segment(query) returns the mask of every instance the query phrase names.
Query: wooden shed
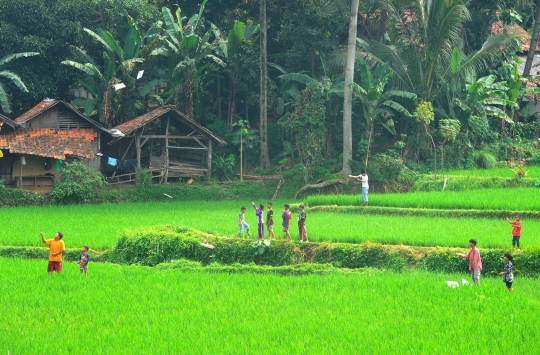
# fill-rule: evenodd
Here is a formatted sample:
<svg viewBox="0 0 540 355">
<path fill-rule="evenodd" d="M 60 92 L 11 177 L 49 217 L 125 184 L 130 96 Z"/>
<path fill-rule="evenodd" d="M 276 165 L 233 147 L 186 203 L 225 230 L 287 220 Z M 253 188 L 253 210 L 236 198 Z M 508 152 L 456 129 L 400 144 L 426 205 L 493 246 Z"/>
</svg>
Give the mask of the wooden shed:
<svg viewBox="0 0 540 355">
<path fill-rule="evenodd" d="M 117 126 L 110 130 L 112 137 L 103 153 L 116 160 L 136 159 L 137 168 L 145 168 L 153 172 L 154 177 L 159 177 L 161 182 L 167 183 L 169 178 L 177 178 L 192 177 L 204 175 L 210 177 L 212 168 L 212 148 L 214 143 L 225 145 L 225 141 L 206 128 L 177 110 L 174 105 L 159 108 L 125 123 Z M 133 181 L 134 173 L 124 175 L 124 180 L 114 173 L 116 179 L 110 179 L 111 183 Z"/>
<path fill-rule="evenodd" d="M 60 177 L 60 170 L 62 162 L 80 159 L 87 165 L 99 170 L 100 166 L 100 159 L 96 155 L 100 150 L 100 134 L 108 131 L 102 126 L 79 112 L 69 104 L 60 100 L 46 99 L 16 119 L 11 120 L 4 117 L 0 117 L 2 123 L 0 133 L 0 147 L 3 156 L 0 160 L 0 179 L 4 179 L 5 183 L 21 186 L 53 186 L 56 178 Z"/>
</svg>

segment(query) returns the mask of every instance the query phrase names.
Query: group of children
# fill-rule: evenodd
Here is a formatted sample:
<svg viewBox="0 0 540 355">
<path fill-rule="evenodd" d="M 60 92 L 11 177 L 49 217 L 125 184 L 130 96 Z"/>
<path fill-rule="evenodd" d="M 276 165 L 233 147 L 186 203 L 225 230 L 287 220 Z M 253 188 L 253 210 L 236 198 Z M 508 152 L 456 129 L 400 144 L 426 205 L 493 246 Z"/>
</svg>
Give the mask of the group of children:
<svg viewBox="0 0 540 355">
<path fill-rule="evenodd" d="M 62 267 L 63 255 L 65 251 L 65 245 L 63 239 L 63 233 L 59 232 L 55 234 L 53 239 L 45 239 L 43 231 L 40 234 L 43 243 L 48 245 L 50 249 L 48 267 L 47 269 L 49 277 L 53 271 L 55 271 L 60 274 L 62 273 Z M 90 254 L 88 253 L 89 247 L 85 245 L 81 250 L 78 263 L 79 265 L 80 273 L 87 275 L 88 271 L 88 264 L 90 260 Z"/>
<path fill-rule="evenodd" d="M 462 258 L 469 259 L 469 271 L 471 271 L 472 277 L 475 284 L 480 285 L 480 275 L 482 268 L 482 262 L 480 252 L 476 247 L 477 243 L 476 239 L 470 239 L 469 244 L 470 250 L 467 254 L 463 254 L 457 253 L 456 255 Z M 505 264 L 502 272 L 499 273 L 499 275 L 503 276 L 503 282 L 505 282 L 507 288 L 510 292 L 514 290 L 512 286 L 514 280 L 513 273 L 513 257 L 511 253 L 505 253 L 504 258 Z"/>
<path fill-rule="evenodd" d="M 471 272 L 473 281 L 479 286 L 480 280 L 480 273 L 482 269 L 482 263 L 480 253 L 476 246 L 477 242 L 476 239 L 472 239 L 468 242 L 471 249 L 468 254 L 455 254 L 460 257 L 469 259 L 469 269 Z M 506 284 L 509 291 L 513 291 L 512 285 L 514 280 L 513 273 L 513 255 L 509 252 L 504 254 L 505 265 L 503 271 L 498 274 L 503 276 L 503 280 Z M 514 247 L 520 248 L 520 241 L 522 224 L 520 215 L 516 215 L 514 222 L 507 218 L 505 219 L 513 226 L 512 233 L 513 238 L 512 241 L 512 246 Z"/>
<path fill-rule="evenodd" d="M 303 205 L 299 205 L 299 213 L 297 218 L 300 242 L 309 242 L 306 226 L 306 221 L 307 215 Z M 281 215 L 283 231 L 285 234 L 285 239 L 291 240 L 290 227 L 290 222 L 292 218 L 292 214 L 289 204 L 284 204 L 284 211 Z M 264 225 L 265 223 L 263 218 L 264 210 L 264 205 L 260 204 L 258 208 L 253 201 L 252 205 L 255 210 L 255 214 L 258 219 L 258 239 L 264 239 Z M 274 216 L 273 205 L 270 201 L 267 203 L 266 224 L 270 239 L 275 239 L 275 234 L 273 229 L 274 225 Z M 245 231 L 249 237 L 250 235 L 250 226 L 245 220 L 246 207 L 242 205 L 238 221 L 239 231 L 235 238 L 239 238 Z"/>
</svg>

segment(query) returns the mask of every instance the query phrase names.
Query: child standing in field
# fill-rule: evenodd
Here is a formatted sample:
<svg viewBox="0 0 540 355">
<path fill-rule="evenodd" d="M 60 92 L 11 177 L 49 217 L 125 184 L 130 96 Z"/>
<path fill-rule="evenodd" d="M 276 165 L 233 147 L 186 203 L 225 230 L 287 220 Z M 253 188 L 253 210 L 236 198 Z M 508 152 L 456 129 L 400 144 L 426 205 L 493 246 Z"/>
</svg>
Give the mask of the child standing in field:
<svg viewBox="0 0 540 355">
<path fill-rule="evenodd" d="M 266 223 L 269 234 L 269 239 L 275 239 L 275 235 L 273 229 L 274 224 L 273 215 L 272 203 L 270 200 L 267 204 L 268 210 L 267 209 L 266 219 Z"/>
<path fill-rule="evenodd" d="M 62 266 L 63 254 L 65 250 L 65 245 L 63 239 L 62 241 L 63 235 L 61 232 L 57 232 L 52 239 L 45 240 L 43 231 L 40 234 L 43 243 L 47 244 L 50 248 L 49 261 L 47 270 L 49 277 L 54 270 L 60 274 L 62 273 Z"/>
<path fill-rule="evenodd" d="M 463 254 L 457 253 L 456 255 L 460 257 L 460 258 L 464 258 L 469 259 L 469 269 L 471 272 L 473 281 L 478 285 L 480 285 L 480 273 L 482 269 L 482 263 L 480 253 L 476 247 L 477 243 L 476 239 L 470 239 L 469 244 L 471 249 L 467 254 Z"/>
<path fill-rule="evenodd" d="M 507 217 L 507 220 L 513 227 L 512 233 L 513 237 L 512 242 L 512 246 L 520 248 L 520 239 L 521 233 L 522 223 L 520 220 L 520 215 L 516 215 L 516 218 L 514 222 L 510 221 Z"/>
<path fill-rule="evenodd" d="M 79 261 L 80 271 L 81 275 L 83 272 L 86 276 L 88 272 L 88 265 L 90 258 L 90 256 L 88 252 L 89 248 L 88 246 L 83 246 L 81 251 Z"/>
<path fill-rule="evenodd" d="M 258 218 L 258 238 L 260 239 L 264 239 L 264 224 L 263 215 L 264 205 L 262 204 L 259 205 L 259 207 L 258 209 L 253 201 L 252 204 L 252 205 L 256 211 L 256 215 Z"/>
<path fill-rule="evenodd" d="M 282 215 L 282 221 L 283 231 L 287 240 L 291 240 L 291 236 L 289 230 L 290 225 L 290 221 L 292 218 L 292 214 L 290 210 L 289 209 L 289 204 L 285 204 L 284 207 L 284 211 Z"/>
<path fill-rule="evenodd" d="M 514 279 L 513 274 L 513 258 L 512 254 L 508 253 L 504 253 L 504 258 L 505 262 L 504 271 L 498 274 L 503 276 L 503 280 L 506 284 L 507 287 L 510 292 L 513 291 L 512 284 Z"/>
<path fill-rule="evenodd" d="M 238 235 L 237 233 L 236 238 L 239 238 L 243 233 L 245 228 L 246 231 L 248 236 L 251 236 L 250 232 L 249 234 L 250 226 L 245 221 L 245 213 L 247 208 L 244 206 L 242 206 L 241 209 L 241 213 L 239 214 L 239 218 L 238 222 L 239 230 Z"/>
<path fill-rule="evenodd" d="M 300 211 L 298 218 L 298 224 L 299 232 L 300 242 L 309 242 L 305 223 L 307 215 L 305 210 L 304 209 L 304 205 L 300 205 L 299 207 Z"/>
</svg>

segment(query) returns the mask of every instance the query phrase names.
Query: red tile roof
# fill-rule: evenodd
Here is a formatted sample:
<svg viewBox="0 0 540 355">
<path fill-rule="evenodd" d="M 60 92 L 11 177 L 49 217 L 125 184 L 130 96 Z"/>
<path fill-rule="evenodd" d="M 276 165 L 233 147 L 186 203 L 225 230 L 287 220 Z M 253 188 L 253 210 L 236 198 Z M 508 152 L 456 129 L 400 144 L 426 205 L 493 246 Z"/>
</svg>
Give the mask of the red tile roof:
<svg viewBox="0 0 540 355">
<path fill-rule="evenodd" d="M 208 136 L 221 145 L 225 145 L 227 143 L 208 129 L 177 110 L 174 105 L 170 105 L 161 107 L 154 110 L 115 127 L 113 128 L 122 132 L 127 136 L 133 132 L 165 114 L 170 112 L 179 120 L 194 130 L 204 135 Z"/>
<path fill-rule="evenodd" d="M 11 133 L 0 137 L 0 149 L 7 149 L 12 153 L 34 155 L 65 160 L 67 155 L 77 156 L 83 158 L 93 158 L 95 155 L 91 144 L 98 134 L 95 130 L 87 128 L 83 129 L 60 130 L 44 128 L 37 128 L 39 129 L 23 130 Z"/>
</svg>

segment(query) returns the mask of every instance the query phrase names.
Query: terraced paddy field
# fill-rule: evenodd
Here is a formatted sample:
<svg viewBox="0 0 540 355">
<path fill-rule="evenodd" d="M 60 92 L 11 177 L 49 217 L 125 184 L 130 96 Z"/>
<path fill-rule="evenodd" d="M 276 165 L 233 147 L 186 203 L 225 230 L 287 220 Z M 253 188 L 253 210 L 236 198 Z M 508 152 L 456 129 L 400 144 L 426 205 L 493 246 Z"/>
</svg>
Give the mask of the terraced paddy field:
<svg viewBox="0 0 540 355">
<path fill-rule="evenodd" d="M 0 219 L 2 226 L 0 233 L 0 245 L 9 246 L 42 246 L 39 232 L 44 231 L 49 238 L 57 231 L 62 231 L 65 235 L 65 243 L 68 248 L 78 248 L 83 245 L 88 245 L 94 250 L 110 249 L 114 245 L 123 229 L 135 229 L 140 227 L 167 224 L 175 224 L 189 227 L 216 235 L 234 237 L 238 230 L 237 223 L 240 206 L 245 205 L 249 207 L 245 217 L 253 228 L 252 235 L 256 235 L 256 219 L 254 211 L 247 201 L 228 201 L 212 202 L 175 201 L 168 202 L 90 205 L 81 205 L 58 207 L 25 207 L 0 209 Z M 402 244 L 420 246 L 466 246 L 470 238 L 477 238 L 481 247 L 508 248 L 511 241 L 511 227 L 504 219 L 473 218 L 456 218 L 421 216 L 371 215 L 360 215 L 352 213 L 317 212 L 308 214 L 307 227 L 310 240 L 358 243 L 364 241 L 380 242 L 386 244 Z M 540 221 L 524 219 L 522 244 L 524 248 L 540 248 L 540 239 L 534 237 L 540 230 Z M 280 238 L 284 237 L 280 227 L 284 201 L 276 201 L 275 205 L 276 235 Z M 293 238 L 297 239 L 296 218 L 291 221 L 291 230 Z M 404 194 L 394 196 L 405 200 L 412 198 Z M 372 195 L 374 201 L 380 196 Z M 298 209 L 293 208 L 296 217 Z"/>
<path fill-rule="evenodd" d="M 114 265 L 103 263 L 91 263 L 88 277 L 80 277 L 76 263 L 66 264 L 64 275 L 46 278 L 46 261 L 0 258 L 0 315 L 0 354 L 255 354 L 500 354 L 537 354 L 540 337 L 540 323 L 536 321 L 540 299 L 538 280 L 516 278 L 514 293 L 509 293 L 500 278 L 484 278 L 480 287 L 461 287 L 453 289 L 446 286 L 445 280 L 461 280 L 462 275 L 431 274 L 418 271 L 398 274 L 386 271 L 366 270 L 348 276 L 340 275 L 289 277 L 247 274 L 234 275 Z"/>
</svg>

